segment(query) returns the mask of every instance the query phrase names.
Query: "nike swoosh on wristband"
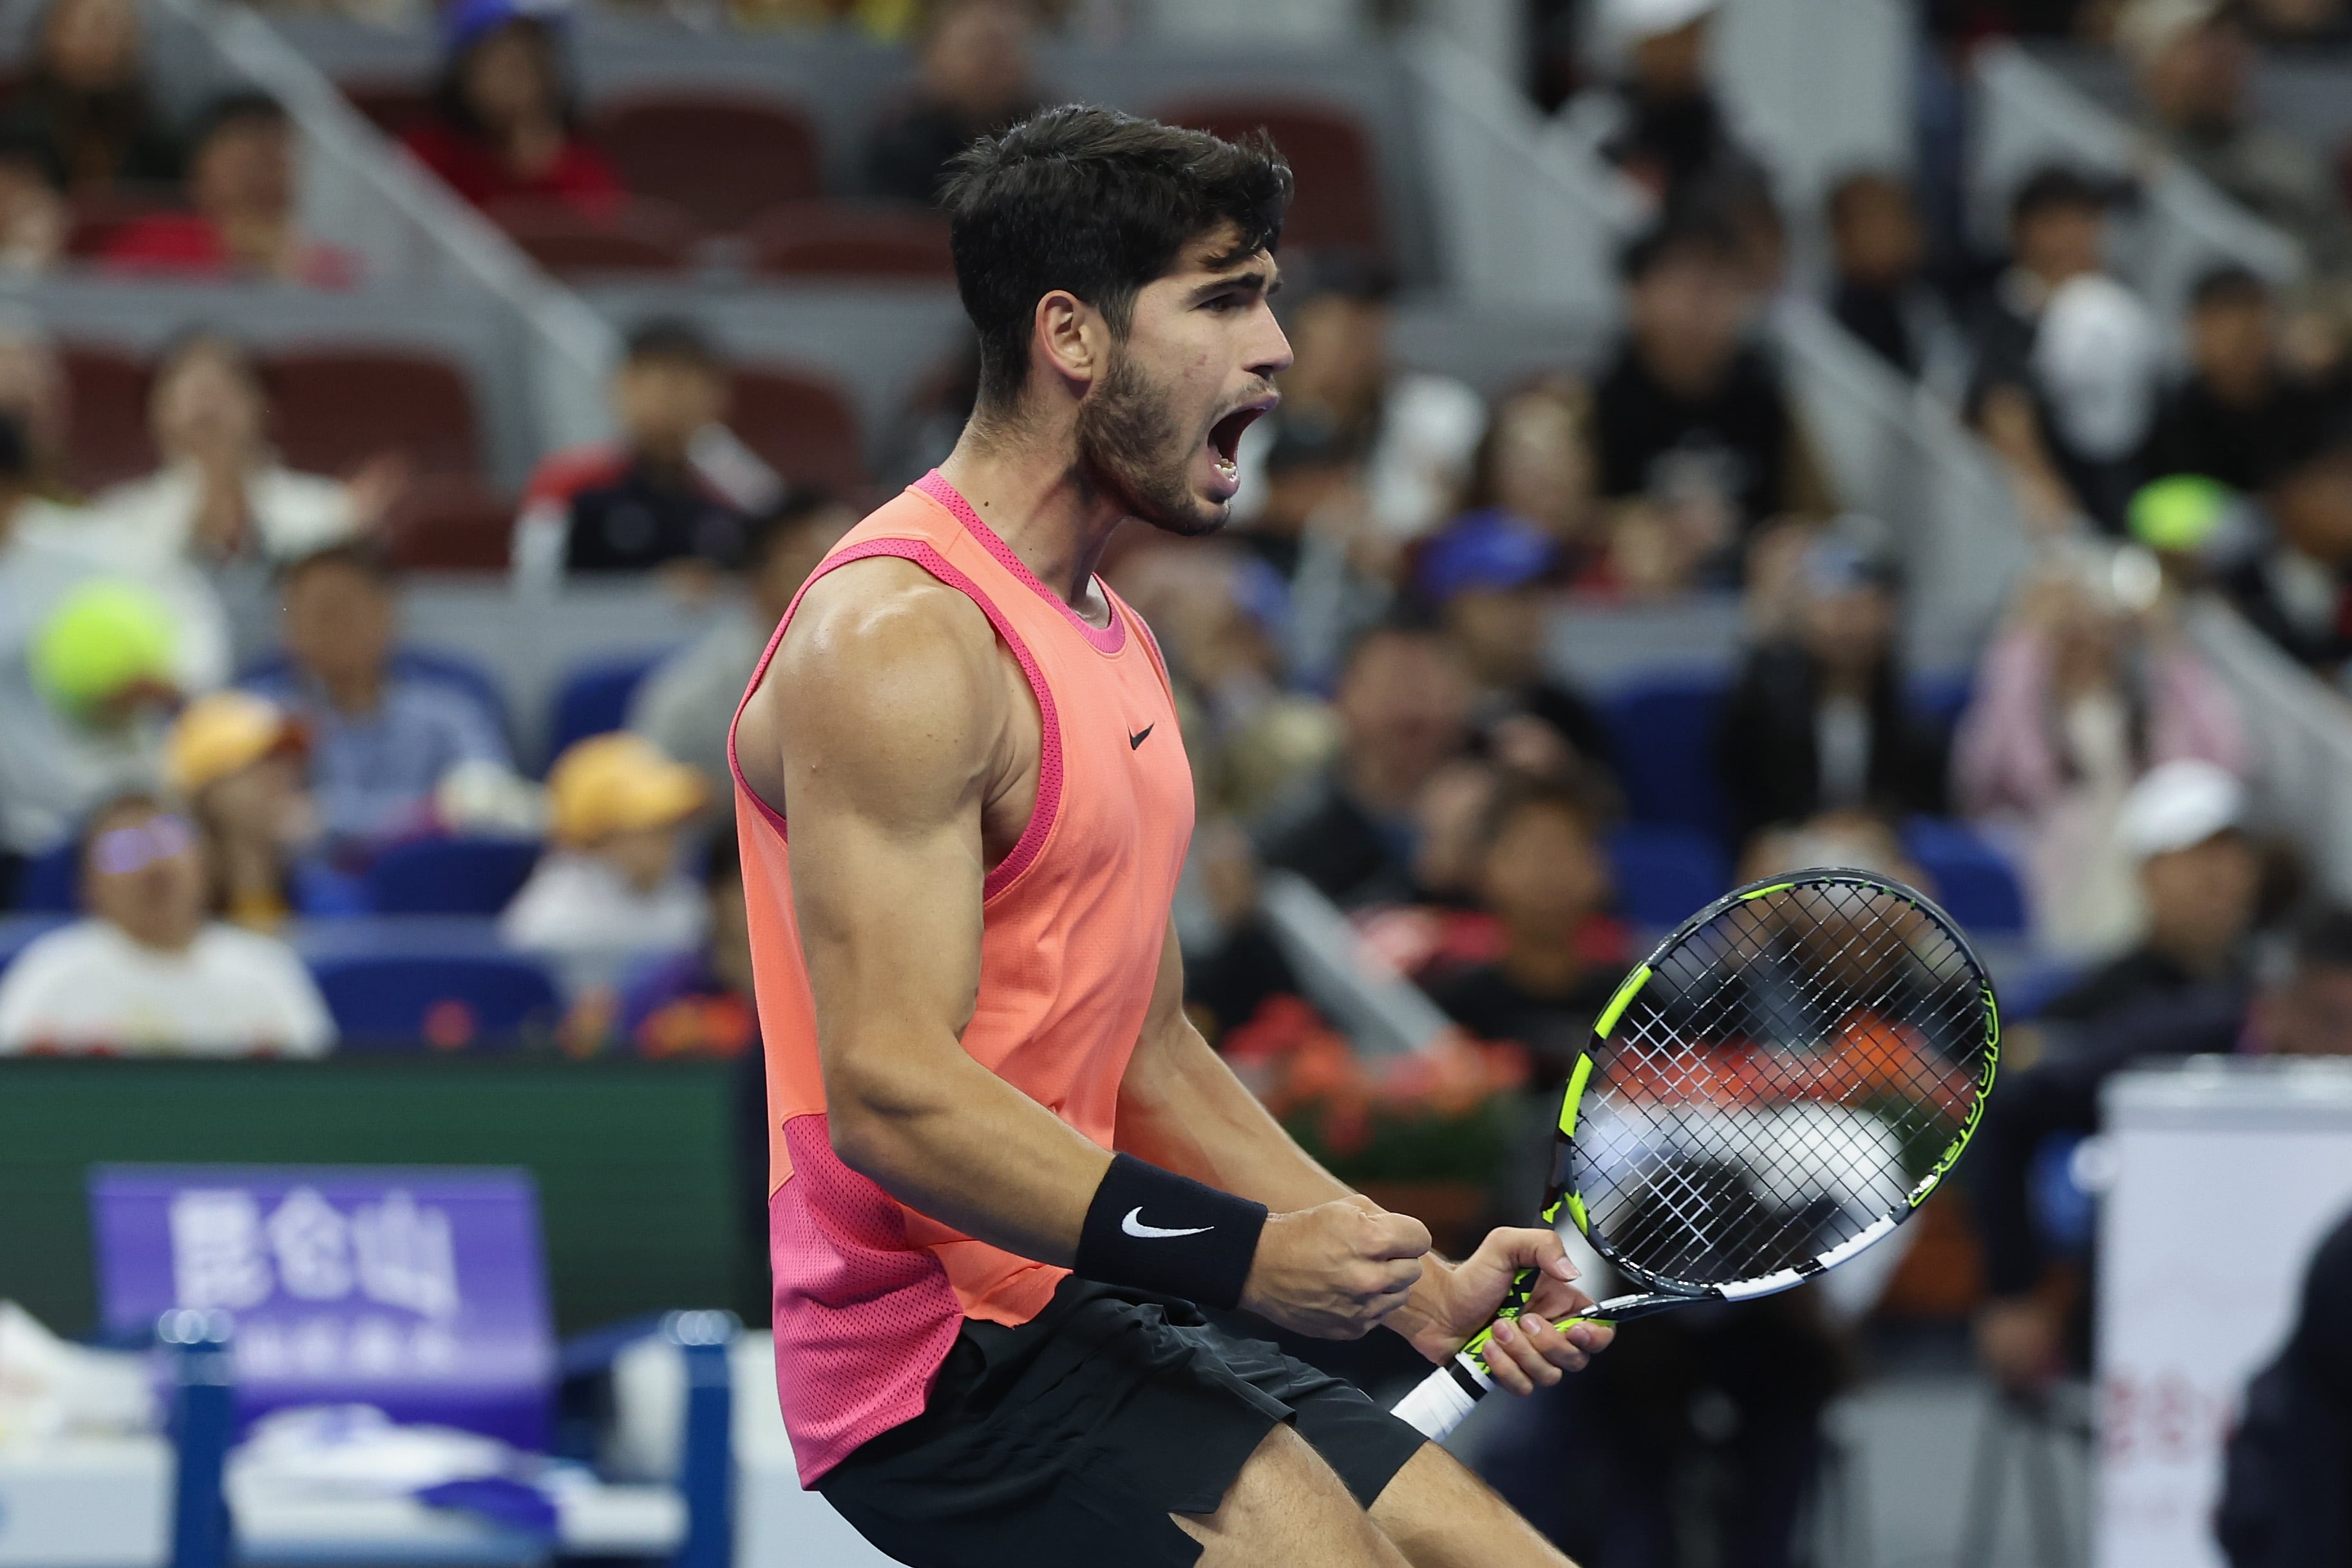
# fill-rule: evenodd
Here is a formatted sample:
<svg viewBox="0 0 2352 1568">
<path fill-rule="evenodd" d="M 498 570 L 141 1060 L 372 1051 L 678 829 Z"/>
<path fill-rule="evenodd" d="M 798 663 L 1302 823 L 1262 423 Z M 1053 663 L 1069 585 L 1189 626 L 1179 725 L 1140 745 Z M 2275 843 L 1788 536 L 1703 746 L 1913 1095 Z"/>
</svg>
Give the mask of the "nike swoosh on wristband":
<svg viewBox="0 0 2352 1568">
<path fill-rule="evenodd" d="M 1213 1227 L 1202 1227 L 1186 1228 L 1169 1228 L 1151 1226 L 1140 1221 L 1140 1208 L 1139 1205 L 1128 1213 L 1122 1220 L 1122 1229 L 1128 1235 L 1140 1239 L 1166 1239 L 1200 1234 L 1213 1228 Z"/>
</svg>

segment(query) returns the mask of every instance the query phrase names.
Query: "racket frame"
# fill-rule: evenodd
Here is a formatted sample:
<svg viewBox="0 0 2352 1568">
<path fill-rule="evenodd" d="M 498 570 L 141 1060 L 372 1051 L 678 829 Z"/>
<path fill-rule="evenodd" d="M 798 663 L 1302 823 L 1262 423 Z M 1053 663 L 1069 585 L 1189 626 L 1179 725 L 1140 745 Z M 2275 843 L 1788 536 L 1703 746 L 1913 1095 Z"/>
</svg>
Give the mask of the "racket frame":
<svg viewBox="0 0 2352 1568">
<path fill-rule="evenodd" d="M 1679 924 L 1629 973 L 1594 1023 L 1590 1042 L 1571 1071 L 1554 1130 L 1552 1172 L 1541 1220 L 1555 1227 L 1563 1213 L 1603 1259 L 1642 1290 L 1598 1302 L 1590 1312 L 1555 1324 L 1559 1331 L 1587 1322 L 1612 1325 L 1698 1302 L 1759 1299 L 1802 1285 L 1885 1238 L 1933 1193 L 1972 1141 L 1997 1072 L 2000 1041 L 1999 1008 L 1988 971 L 1956 920 L 1927 896 L 1891 877 L 1851 868 L 1823 867 L 1767 878 L 1730 891 Z M 1570 1183 L 1579 1113 L 1598 1052 L 1664 959 L 1696 933 L 1739 904 L 1801 885 L 1851 885 L 1896 896 L 1934 919 L 1970 967 L 1982 999 L 1986 1031 L 1975 1096 L 1958 1131 L 1928 1171 L 1886 1212 L 1833 1249 L 1769 1275 L 1727 1284 L 1696 1285 L 1659 1276 L 1617 1256 L 1605 1236 L 1594 1236 L 1581 1195 Z M 1495 1384 L 1485 1354 L 1498 1322 L 1521 1316 L 1541 1277 L 1537 1270 L 1520 1270 L 1493 1320 L 1395 1407 L 1395 1413 L 1434 1439 L 1441 1439 Z"/>
</svg>

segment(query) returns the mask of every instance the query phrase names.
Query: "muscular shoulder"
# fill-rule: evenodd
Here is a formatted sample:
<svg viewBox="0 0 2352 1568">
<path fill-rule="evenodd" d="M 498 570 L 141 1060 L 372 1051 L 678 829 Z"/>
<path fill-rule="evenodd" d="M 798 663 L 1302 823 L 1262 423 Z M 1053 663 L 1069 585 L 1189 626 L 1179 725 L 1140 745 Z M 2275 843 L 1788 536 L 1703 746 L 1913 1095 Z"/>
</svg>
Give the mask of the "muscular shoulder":
<svg viewBox="0 0 2352 1568">
<path fill-rule="evenodd" d="M 1007 704 L 994 632 L 976 603 L 908 562 L 877 557 L 832 570 L 808 589 L 779 648 L 762 695 L 771 694 L 790 789 L 847 788 L 961 795 L 983 775 L 1003 742 Z"/>
</svg>

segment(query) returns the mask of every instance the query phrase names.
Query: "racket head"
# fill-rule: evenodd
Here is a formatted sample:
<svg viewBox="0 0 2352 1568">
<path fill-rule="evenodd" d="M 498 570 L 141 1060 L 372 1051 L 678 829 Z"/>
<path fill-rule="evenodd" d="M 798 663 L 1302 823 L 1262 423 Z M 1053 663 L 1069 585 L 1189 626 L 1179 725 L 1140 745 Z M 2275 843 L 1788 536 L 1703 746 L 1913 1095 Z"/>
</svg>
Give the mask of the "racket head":
<svg viewBox="0 0 2352 1568">
<path fill-rule="evenodd" d="M 1750 883 L 1714 902 L 1671 932 L 1628 977 L 1600 1017 L 1563 1096 L 1546 1218 L 1566 1215 L 1622 1276 L 1641 1291 L 1685 1300 L 1746 1299 L 1799 1285 L 1881 1239 L 1925 1201 L 1968 1147 L 1995 1076 L 2000 1051 L 1999 1009 L 1986 968 L 1951 916 L 1916 890 L 1874 872 L 1820 867 Z"/>
</svg>

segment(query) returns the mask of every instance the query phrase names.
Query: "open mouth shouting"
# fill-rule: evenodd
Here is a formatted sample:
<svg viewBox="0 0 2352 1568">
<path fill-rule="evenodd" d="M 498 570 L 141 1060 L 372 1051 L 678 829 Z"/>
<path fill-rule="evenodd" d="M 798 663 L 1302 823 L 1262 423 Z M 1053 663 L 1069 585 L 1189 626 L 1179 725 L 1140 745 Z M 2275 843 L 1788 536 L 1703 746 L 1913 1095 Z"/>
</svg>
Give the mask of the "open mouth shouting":
<svg viewBox="0 0 2352 1568">
<path fill-rule="evenodd" d="M 1238 448 L 1245 429 L 1277 404 L 1277 397 L 1265 396 L 1232 410 L 1211 425 L 1206 440 L 1217 480 L 1213 486 L 1220 501 L 1230 500 L 1239 488 Z"/>
</svg>

